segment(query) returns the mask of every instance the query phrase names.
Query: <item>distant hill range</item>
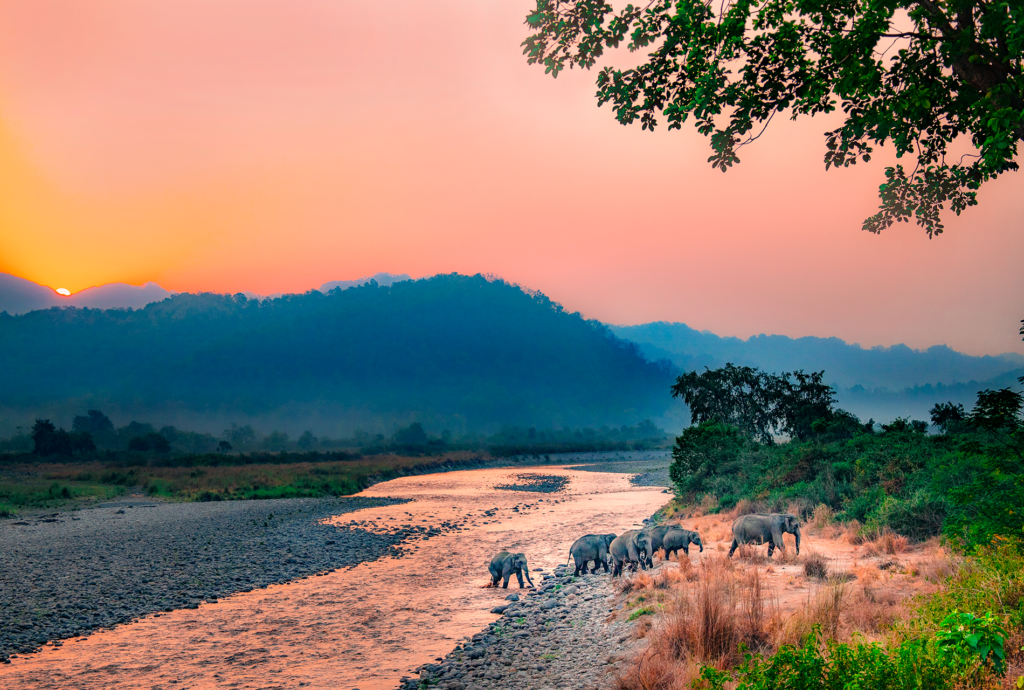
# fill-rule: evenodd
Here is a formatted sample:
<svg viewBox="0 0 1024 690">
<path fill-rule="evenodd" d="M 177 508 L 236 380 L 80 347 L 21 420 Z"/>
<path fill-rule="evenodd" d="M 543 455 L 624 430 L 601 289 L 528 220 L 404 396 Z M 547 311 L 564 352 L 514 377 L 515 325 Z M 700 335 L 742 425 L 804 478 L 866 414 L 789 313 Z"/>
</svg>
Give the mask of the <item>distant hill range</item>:
<svg viewBox="0 0 1024 690">
<path fill-rule="evenodd" d="M 85 290 L 67 299 L 28 281 L 0 273 L 0 427 L 27 424 L 39 413 L 66 425 L 74 415 L 99 407 L 123 424 L 132 418 L 214 432 L 235 421 L 269 429 L 345 435 L 355 427 L 388 433 L 412 421 L 422 421 L 432 434 L 447 428 L 457 434 L 492 431 L 504 425 L 571 426 L 632 425 L 648 417 L 663 428 L 676 430 L 686 422 L 685 408 L 669 397 L 669 385 L 679 372 L 736 363 L 772 372 L 825 370 L 826 380 L 837 388 L 840 405 L 861 417 L 887 421 L 902 415 L 926 420 L 931 405 L 949 400 L 971 407 L 978 391 L 1013 386 L 1024 372 L 1024 355 L 973 357 L 939 345 L 920 352 L 902 345 L 864 349 L 835 338 L 756 336 L 745 340 L 698 331 L 678 322 L 608 327 L 567 312 L 543 295 L 480 276 L 444 275 L 416 281 L 404 274 L 381 273 L 354 281 L 333 281 L 306 293 L 251 299 L 242 295 L 172 294 L 152 283 L 141 287 L 113 284 Z M 51 306 L 92 307 L 88 309 L 55 309 Z"/>
<path fill-rule="evenodd" d="M 54 288 L 46 287 L 10 274 L 0 273 L 0 311 L 13 315 L 23 314 L 31 311 L 58 306 L 86 307 L 96 309 L 129 308 L 137 309 L 169 297 L 173 294 L 151 281 L 142 286 L 134 286 L 122 283 L 112 283 L 85 289 L 70 296 L 64 296 L 57 294 Z"/>
<path fill-rule="evenodd" d="M 160 301 L 175 294 L 150 281 L 142 286 L 135 286 L 122 283 L 112 283 L 85 289 L 70 296 L 59 295 L 56 290 L 10 274 L 0 273 L 0 311 L 13 315 L 20 315 L 31 311 L 59 306 L 69 306 L 98 309 L 112 309 L 125 308 L 140 309 L 154 302 Z M 380 273 L 355 280 L 327 282 L 318 289 L 325 293 L 336 288 L 345 289 L 365 284 L 373 280 L 383 286 L 411 279 L 407 274 Z M 265 299 L 269 297 L 246 292 L 248 298 Z M 268 298 L 281 297 L 282 293 L 276 293 Z"/>
<path fill-rule="evenodd" d="M 617 338 L 603 325 L 568 312 L 545 297 L 496 280 L 453 274 L 383 286 L 375 282 L 343 290 L 315 291 L 262 300 L 215 294 L 178 294 L 138 310 L 46 309 L 18 316 L 0 314 L 0 347 L 6 365 L 0 369 L 0 418 L 18 418 L 29 424 L 34 414 L 46 414 L 65 424 L 86 409 L 100 409 L 122 424 L 131 418 L 190 429 L 220 431 L 233 421 L 290 432 L 347 433 L 355 426 L 388 432 L 411 421 L 421 421 L 430 432 L 474 433 L 514 425 L 546 427 L 632 425 L 648 418 L 660 421 L 674 404 L 667 392 L 674 376 L 671 367 L 648 362 L 633 344 Z"/>
<path fill-rule="evenodd" d="M 972 406 L 978 390 L 1017 387 L 1017 377 L 1024 375 L 1024 356 L 1014 353 L 991 356 L 969 356 L 941 344 L 922 351 L 903 346 L 863 348 L 835 338 L 806 337 L 798 338 L 776 335 L 759 335 L 746 339 L 723 337 L 679 323 L 656 322 L 635 326 L 610 326 L 613 333 L 637 344 L 644 355 L 652 361 L 667 360 L 683 371 L 720 367 L 729 362 L 775 372 L 802 370 L 826 372 L 826 380 L 838 389 L 840 405 L 866 419 L 870 417 L 883 421 L 908 415 L 927 420 L 927 410 L 936 402 L 951 400 Z"/>
</svg>

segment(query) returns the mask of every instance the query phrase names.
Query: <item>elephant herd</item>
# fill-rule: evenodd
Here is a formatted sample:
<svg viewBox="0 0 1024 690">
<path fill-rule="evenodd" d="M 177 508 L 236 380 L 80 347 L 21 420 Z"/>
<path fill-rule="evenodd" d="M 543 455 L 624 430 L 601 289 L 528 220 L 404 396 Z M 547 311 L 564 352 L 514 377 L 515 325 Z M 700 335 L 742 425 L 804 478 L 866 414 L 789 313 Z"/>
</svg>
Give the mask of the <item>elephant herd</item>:
<svg viewBox="0 0 1024 690">
<path fill-rule="evenodd" d="M 627 565 L 634 571 L 653 567 L 653 554 L 663 548 L 667 559 L 681 550 L 688 555 L 691 543 L 703 550 L 703 543 L 699 534 L 676 525 L 663 525 L 636 530 L 629 530 L 621 534 L 591 534 L 580 537 L 570 547 L 570 557 L 575 563 L 574 576 L 587 573 L 592 561 L 594 567 L 588 572 L 595 573 L 600 566 L 608 573 L 610 563 L 612 577 L 620 576 Z M 768 556 L 771 557 L 776 547 L 784 550 L 783 533 L 795 535 L 796 553 L 800 552 L 801 537 L 799 520 L 792 514 L 752 514 L 738 517 L 732 525 L 733 540 L 729 552 L 729 558 L 741 544 L 768 544 Z M 525 554 L 502 551 L 493 558 L 489 566 L 492 586 L 497 587 L 500 580 L 504 579 L 503 587 L 507 588 L 512 574 L 516 575 L 521 589 L 524 585 L 523 576 L 532 587 Z"/>
</svg>

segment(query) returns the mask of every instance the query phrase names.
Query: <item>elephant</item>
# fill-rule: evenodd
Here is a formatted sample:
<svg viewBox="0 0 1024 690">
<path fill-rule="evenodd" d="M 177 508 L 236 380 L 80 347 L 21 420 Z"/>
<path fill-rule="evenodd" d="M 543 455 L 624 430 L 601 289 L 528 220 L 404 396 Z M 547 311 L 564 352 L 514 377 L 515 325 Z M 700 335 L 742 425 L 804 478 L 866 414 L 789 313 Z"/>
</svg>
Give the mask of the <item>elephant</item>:
<svg viewBox="0 0 1024 690">
<path fill-rule="evenodd" d="M 665 533 L 663 540 L 663 547 L 666 553 L 666 561 L 674 553 L 678 556 L 678 550 L 682 549 L 687 556 L 689 552 L 688 548 L 691 543 L 698 545 L 703 552 L 703 544 L 700 536 L 697 532 L 680 528 L 675 528 Z"/>
<path fill-rule="evenodd" d="M 524 586 L 523 577 L 525 576 L 531 587 L 535 586 L 530 578 L 526 558 L 523 553 L 512 554 L 506 551 L 501 551 L 492 560 L 488 567 L 492 579 L 491 586 L 497 587 L 499 580 L 504 578 L 503 588 L 507 589 L 512 573 L 516 575 L 521 590 Z"/>
<path fill-rule="evenodd" d="M 603 567 L 607 574 L 609 570 L 608 564 L 609 546 L 617 535 L 613 534 L 590 534 L 579 538 L 572 545 L 570 549 L 570 558 L 575 560 L 575 567 L 574 576 L 578 576 L 582 572 L 587 575 L 587 570 L 590 560 L 595 562 L 592 573 L 596 573 L 599 567 Z"/>
<path fill-rule="evenodd" d="M 801 538 L 800 525 L 797 517 L 791 514 L 751 514 L 740 517 L 733 523 L 732 530 L 734 537 L 728 554 L 730 558 L 740 544 L 752 543 L 757 544 L 769 543 L 768 557 L 771 557 L 776 547 L 785 550 L 783 534 L 789 532 L 795 536 L 796 552 L 799 556 Z"/>
<path fill-rule="evenodd" d="M 643 530 L 630 530 L 615 538 L 611 543 L 609 549 L 613 562 L 612 576 L 616 577 L 622 574 L 624 563 L 628 560 L 635 570 L 637 566 L 646 569 L 649 556 L 652 551 L 650 534 Z"/>
<path fill-rule="evenodd" d="M 663 539 L 666 533 L 680 527 L 677 525 L 659 525 L 661 526 L 652 527 L 645 530 L 651 537 L 652 549 L 648 556 L 647 563 L 648 567 L 653 567 L 653 554 L 663 548 Z"/>
</svg>

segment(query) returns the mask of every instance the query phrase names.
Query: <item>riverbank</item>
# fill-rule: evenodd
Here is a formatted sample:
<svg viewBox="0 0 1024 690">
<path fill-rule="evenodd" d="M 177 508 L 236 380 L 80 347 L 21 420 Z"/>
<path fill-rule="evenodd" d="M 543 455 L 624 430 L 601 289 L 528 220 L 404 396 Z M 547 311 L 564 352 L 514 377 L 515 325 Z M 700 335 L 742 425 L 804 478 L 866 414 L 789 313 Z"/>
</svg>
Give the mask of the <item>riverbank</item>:
<svg viewBox="0 0 1024 690">
<path fill-rule="evenodd" d="M 207 687 L 312 687 L 381 690 L 393 688 L 417 667 L 447 654 L 454 646 L 500 617 L 490 611 L 518 588 L 489 590 L 486 564 L 501 549 L 526 552 L 534 582 L 566 562 L 568 547 L 576 536 L 592 531 L 621 531 L 637 525 L 665 502 L 661 490 L 631 486 L 627 476 L 548 467 L 531 467 L 529 474 L 547 475 L 553 482 L 521 477 L 520 469 L 487 469 L 407 477 L 375 485 L 360 495 L 360 499 L 410 499 L 409 503 L 372 506 L 327 521 L 336 530 L 358 530 L 384 537 L 404 529 L 403 540 L 378 558 L 318 576 L 239 593 L 197 607 L 149 616 L 57 646 L 47 644 L 40 654 L 19 655 L 0 668 L 0 686 L 13 689 L 175 687 L 170 683 Z M 266 505 L 265 501 L 177 505 L 182 506 Z"/>
<path fill-rule="evenodd" d="M 368 508 L 398 504 L 404 501 L 382 498 L 307 499 L 193 503 L 157 503 L 136 497 L 77 511 L 49 513 L 0 522 L 0 661 L 7 662 L 12 655 L 31 653 L 47 642 L 64 640 L 136 620 L 141 616 L 178 609 L 195 609 L 203 602 L 214 602 L 223 597 L 331 571 L 398 552 L 399 545 L 412 535 L 407 528 L 370 531 L 357 528 L 340 529 L 320 523 L 324 519 Z"/>
<path fill-rule="evenodd" d="M 630 655 L 639 643 L 633 633 L 633 621 L 614 619 L 612 615 L 621 605 L 611 579 L 603 571 L 574 578 L 565 566 L 559 566 L 552 575 L 547 575 L 537 589 L 509 595 L 510 602 L 500 606 L 502 617 L 449 653 L 443 661 L 424 665 L 419 670 L 419 678 L 403 679 L 398 690 L 416 690 L 434 686 L 441 690 L 478 690 L 564 688 L 595 690 L 606 685 L 608 673 L 615 673 L 617 663 Z"/>
</svg>

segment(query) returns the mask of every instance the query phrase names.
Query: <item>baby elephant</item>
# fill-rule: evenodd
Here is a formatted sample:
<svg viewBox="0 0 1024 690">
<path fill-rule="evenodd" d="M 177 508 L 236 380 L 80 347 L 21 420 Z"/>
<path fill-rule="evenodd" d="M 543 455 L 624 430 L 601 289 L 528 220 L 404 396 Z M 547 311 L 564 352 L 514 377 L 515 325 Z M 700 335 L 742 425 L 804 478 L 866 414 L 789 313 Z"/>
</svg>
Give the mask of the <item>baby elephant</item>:
<svg viewBox="0 0 1024 690">
<path fill-rule="evenodd" d="M 699 546 L 702 553 L 703 545 L 699 533 L 681 528 L 676 528 L 665 533 L 663 537 L 663 547 L 666 553 L 666 561 L 674 553 L 678 556 L 678 550 L 683 550 L 684 554 L 688 555 L 688 548 L 691 543 Z"/>
<path fill-rule="evenodd" d="M 524 588 L 523 577 L 525 576 L 531 587 L 535 586 L 530 578 L 525 555 L 521 553 L 512 554 L 506 551 L 502 551 L 496 555 L 488 566 L 492 581 L 491 586 L 497 587 L 499 580 L 504 578 L 503 588 L 507 589 L 512 573 L 516 575 L 520 588 Z"/>
</svg>

